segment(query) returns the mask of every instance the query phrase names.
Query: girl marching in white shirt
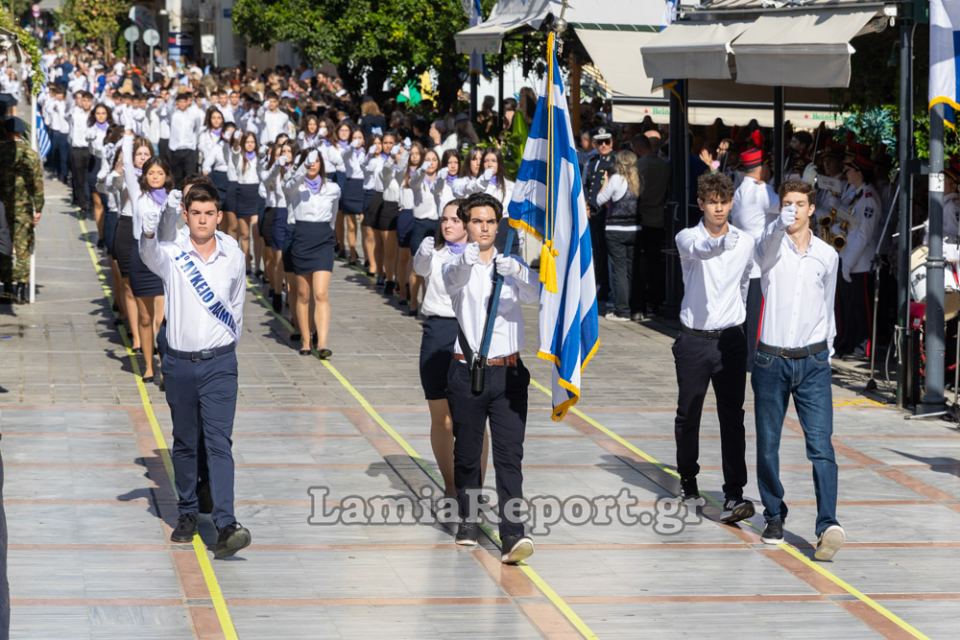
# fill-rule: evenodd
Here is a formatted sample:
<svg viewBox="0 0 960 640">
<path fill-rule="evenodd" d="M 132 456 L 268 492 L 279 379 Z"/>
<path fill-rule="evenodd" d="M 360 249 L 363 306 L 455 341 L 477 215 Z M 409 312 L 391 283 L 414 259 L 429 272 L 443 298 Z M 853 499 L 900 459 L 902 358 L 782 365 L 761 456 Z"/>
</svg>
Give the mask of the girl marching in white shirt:
<svg viewBox="0 0 960 640">
<path fill-rule="evenodd" d="M 495 148 L 490 148 L 483 152 L 482 161 L 483 172 L 477 177 L 466 181 L 462 188 L 466 195 L 482 192 L 496 197 L 506 209 L 510 202 L 514 185 L 513 181 L 507 180 L 504 176 L 502 156 L 499 150 Z"/>
<path fill-rule="evenodd" d="M 461 169 L 456 180 L 452 182 L 451 187 L 454 197 L 459 198 L 464 198 L 467 194 L 467 187 L 474 181 L 482 175 L 482 162 L 484 151 L 482 147 L 476 146 L 471 148 L 461 163 Z"/>
<path fill-rule="evenodd" d="M 209 176 L 216 186 L 222 202 L 225 195 L 227 186 L 226 159 L 223 154 L 222 147 L 224 124 L 223 114 L 215 107 L 211 107 L 207 111 L 204 121 L 204 126 L 198 142 L 198 149 L 201 155 L 201 166 L 203 174 Z"/>
<path fill-rule="evenodd" d="M 344 244 L 348 257 L 348 266 L 358 265 L 359 256 L 357 249 L 358 216 L 362 216 L 365 202 L 365 175 L 363 166 L 366 158 L 364 136 L 360 129 L 345 123 L 338 128 L 338 137 L 346 126 L 349 132 L 348 142 L 345 146 L 340 142 L 342 156 L 345 168 L 345 179 L 343 183 L 340 204 L 340 210 L 343 215 L 345 230 Z"/>
<path fill-rule="evenodd" d="M 413 218 L 409 244 L 411 255 L 415 255 L 424 238 L 436 236 L 439 217 L 438 199 L 446 182 L 439 177 L 438 167 L 440 162 L 437 154 L 433 149 L 425 152 L 423 162 L 419 168 L 408 180 L 412 192 L 413 204 L 412 208 Z M 408 315 L 415 316 L 417 312 L 420 287 L 424 279 L 413 270 L 408 274 L 407 283 L 409 294 L 409 304 Z"/>
<path fill-rule="evenodd" d="M 379 272 L 379 264 L 376 251 L 377 243 L 377 232 L 374 226 L 382 203 L 382 186 L 379 174 L 386 156 L 383 152 L 382 140 L 380 136 L 375 135 L 372 139 L 363 164 L 364 181 L 363 185 L 364 199 L 363 217 L 361 222 L 362 238 L 367 276 L 373 278 L 377 277 Z"/>
<path fill-rule="evenodd" d="M 237 174 L 237 186 L 235 192 L 235 206 L 238 223 L 238 241 L 245 256 L 248 275 L 252 274 L 251 265 L 255 248 L 251 248 L 251 241 L 256 242 L 255 231 L 259 216 L 263 208 L 263 200 L 259 193 L 260 187 L 259 162 L 257 154 L 258 146 L 257 136 L 250 131 L 240 135 L 240 141 L 231 150 L 231 158 Z M 234 139 L 238 138 L 235 132 Z"/>
<path fill-rule="evenodd" d="M 99 103 L 91 111 L 87 124 L 86 138 L 92 159 L 89 168 L 87 178 L 90 190 L 93 214 L 99 237 L 105 239 L 104 218 L 105 205 L 102 190 L 98 190 L 97 180 L 104 163 L 104 139 L 112 123 L 112 115 L 109 107 Z"/>
<path fill-rule="evenodd" d="M 293 160 L 293 148 L 289 141 L 281 137 L 279 142 L 272 146 L 268 160 L 261 169 L 261 177 L 266 192 L 267 208 L 264 215 L 263 234 L 265 242 L 265 269 L 270 288 L 270 295 L 274 311 L 280 312 L 282 308 L 282 295 L 284 279 L 284 269 L 282 255 L 287 233 L 288 211 L 286 196 L 283 186 L 283 167 L 288 167 Z M 282 166 L 278 161 L 281 157 L 285 159 Z"/>
<path fill-rule="evenodd" d="M 308 115 L 302 120 L 301 129 L 297 136 L 297 142 L 298 148 L 302 151 L 306 151 L 315 148 L 321 144 L 321 137 L 319 133 L 319 118 L 315 115 Z"/>
<path fill-rule="evenodd" d="M 311 354 L 309 309 L 311 298 L 314 304 L 313 322 L 317 333 L 317 348 L 321 359 L 328 359 L 333 353 L 327 346 L 330 319 L 329 286 L 334 260 L 334 228 L 341 190 L 336 183 L 325 178 L 322 155 L 314 149 L 302 154 L 297 169 L 285 182 L 289 221 L 294 223 L 289 250 L 296 277 L 296 316 L 301 339 L 300 355 Z M 287 164 L 286 157 L 282 156 L 276 161 L 283 166 Z"/>
<path fill-rule="evenodd" d="M 397 256 L 398 252 L 397 221 L 400 210 L 401 182 L 406 166 L 408 156 L 397 142 L 397 133 L 388 131 L 383 137 L 383 151 L 387 156 L 383 162 L 380 174 L 380 185 L 382 186 L 383 200 L 373 226 L 377 233 L 377 262 L 380 269 L 377 280 L 377 286 L 383 285 L 383 295 L 391 296 L 397 285 Z"/>
<path fill-rule="evenodd" d="M 401 185 L 400 212 L 397 221 L 397 242 L 398 246 L 397 263 L 397 285 L 395 289 L 399 304 L 403 306 L 408 306 L 408 314 L 413 308 L 413 316 L 416 312 L 416 301 L 410 300 L 410 290 L 408 283 L 412 273 L 410 266 L 411 256 L 411 235 L 413 230 L 414 214 L 414 192 L 412 182 L 413 177 L 419 172 L 424 159 L 424 148 L 418 141 L 410 144 L 408 155 L 407 167 L 403 174 Z"/>
</svg>

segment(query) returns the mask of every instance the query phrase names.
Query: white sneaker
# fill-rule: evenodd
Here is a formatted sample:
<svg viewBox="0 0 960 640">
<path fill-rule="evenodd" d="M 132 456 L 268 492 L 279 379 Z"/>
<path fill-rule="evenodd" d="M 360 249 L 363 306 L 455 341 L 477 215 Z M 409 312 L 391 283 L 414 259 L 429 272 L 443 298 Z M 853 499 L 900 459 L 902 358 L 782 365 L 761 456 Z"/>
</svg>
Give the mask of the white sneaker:
<svg viewBox="0 0 960 640">
<path fill-rule="evenodd" d="M 845 530 L 839 525 L 831 525 L 820 535 L 814 555 L 815 559 L 821 561 L 831 561 L 845 541 Z"/>
<path fill-rule="evenodd" d="M 506 564 L 515 565 L 529 557 L 534 553 L 534 544 L 532 540 L 525 536 L 513 540 L 503 541 L 510 544 L 509 549 L 505 544 L 503 548 L 505 550 L 501 557 L 501 563 Z"/>
</svg>

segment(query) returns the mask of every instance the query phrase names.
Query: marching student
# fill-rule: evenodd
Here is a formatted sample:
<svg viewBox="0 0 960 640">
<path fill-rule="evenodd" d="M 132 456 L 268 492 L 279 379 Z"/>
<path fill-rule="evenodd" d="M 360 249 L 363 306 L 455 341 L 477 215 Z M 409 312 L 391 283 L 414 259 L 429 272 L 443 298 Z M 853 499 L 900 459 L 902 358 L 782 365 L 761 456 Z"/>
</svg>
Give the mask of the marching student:
<svg viewBox="0 0 960 640">
<path fill-rule="evenodd" d="M 365 181 L 365 175 L 363 167 L 366 156 L 364 151 L 365 141 L 361 130 L 344 122 L 337 131 L 342 131 L 344 127 L 348 127 L 350 132 L 349 141 L 345 147 L 342 139 L 340 143 L 342 156 L 345 168 L 345 177 L 340 202 L 340 206 L 344 219 L 344 246 L 347 253 L 349 267 L 358 264 L 359 257 L 357 246 L 358 217 L 362 217 L 364 211 L 365 193 L 364 185 Z"/>
<path fill-rule="evenodd" d="M 366 275 L 371 278 L 378 278 L 380 262 L 377 258 L 377 232 L 374 225 L 382 205 L 382 190 L 381 172 L 386 155 L 383 151 L 382 137 L 374 135 L 363 163 L 364 179 L 364 206 L 361 226 Z"/>
<path fill-rule="evenodd" d="M 444 287 L 442 269 L 444 264 L 460 258 L 466 245 L 467 237 L 466 227 L 457 212 L 462 201 L 452 199 L 444 208 L 440 223 L 440 232 L 435 238 L 432 234 L 424 237 L 413 257 L 413 270 L 425 283 L 425 293 L 421 310 L 424 317 L 419 363 L 420 377 L 431 418 L 431 445 L 444 482 L 445 497 L 457 497 L 454 475 L 454 449 L 453 426 L 447 396 L 447 377 L 458 332 L 456 315 L 449 295 Z M 489 438 L 485 430 L 481 462 L 481 487 L 485 476 L 488 456 Z"/>
<path fill-rule="evenodd" d="M 216 231 L 220 216 L 217 190 L 206 184 L 194 184 L 182 201 L 188 233 L 178 234 L 173 242 L 161 242 L 157 236 L 161 211 L 151 207 L 144 211 L 139 249 L 143 262 L 161 277 L 168 292 L 163 367 L 166 377 L 166 398 L 171 411 L 174 442 L 172 450 L 179 516 L 170 540 L 181 543 L 191 542 L 197 530 L 198 437 L 202 430 L 213 505 L 213 520 L 218 532 L 214 558 L 230 557 L 251 543 L 251 533 L 236 521 L 234 513 L 234 466 L 231 447 L 238 386 L 236 346 L 242 332 L 242 315 L 245 289 L 244 254 L 223 234 Z M 170 196 L 177 202 L 180 194 L 174 191 Z"/>
<path fill-rule="evenodd" d="M 459 176 L 461 165 L 460 156 L 456 150 L 448 150 L 443 153 L 440 162 L 440 169 L 438 173 L 438 177 L 443 183 L 440 189 L 438 197 L 438 211 L 442 211 L 447 202 L 456 198 L 453 188 Z"/>
<path fill-rule="evenodd" d="M 233 147 L 238 147 L 243 132 L 233 124 L 224 124 L 220 152 L 226 166 L 226 186 L 221 203 L 222 220 L 219 229 L 237 240 L 239 231 L 239 225 L 236 213 L 237 171 L 233 156 Z"/>
<path fill-rule="evenodd" d="M 284 278 L 282 254 L 286 239 L 288 220 L 288 210 L 284 185 L 284 171 L 292 162 L 294 157 L 292 145 L 287 139 L 272 146 L 268 160 L 261 169 L 260 174 L 266 193 L 266 209 L 264 215 L 263 234 L 265 242 L 265 270 L 270 289 L 272 308 L 279 313 L 282 309 L 282 297 Z M 278 161 L 281 157 L 285 159 L 282 165 Z"/>
<path fill-rule="evenodd" d="M 78 207 L 82 215 L 86 216 L 91 209 L 91 202 L 88 181 L 89 168 L 91 161 L 90 143 L 87 136 L 92 116 L 93 96 L 83 89 L 75 93 L 72 107 L 67 115 L 69 125 L 70 161 L 71 182 L 73 203 Z"/>
<path fill-rule="evenodd" d="M 416 302 L 410 300 L 411 288 L 409 284 L 410 279 L 415 277 L 411 268 L 411 262 L 412 254 L 416 249 L 411 250 L 411 240 L 414 224 L 414 192 L 412 179 L 421 169 L 424 158 L 424 147 L 418 142 L 411 142 L 407 139 L 410 144 L 408 149 L 407 166 L 400 181 L 401 193 L 399 204 L 400 212 L 397 221 L 397 243 L 398 247 L 396 272 L 397 284 L 394 291 L 401 306 L 408 306 L 406 314 L 416 316 Z"/>
<path fill-rule="evenodd" d="M 230 188 L 229 170 L 231 163 L 231 159 L 228 149 L 228 144 L 224 142 L 231 138 L 235 129 L 234 125 L 223 122 L 223 117 L 217 110 L 211 109 L 207 117 L 204 132 L 201 136 L 201 173 L 209 177 L 218 190 L 221 206 L 225 206 L 226 197 Z M 214 128 L 214 123 L 219 120 L 219 125 Z"/>
<path fill-rule="evenodd" d="M 484 149 L 479 146 L 473 146 L 465 156 L 466 156 L 459 164 L 460 170 L 457 174 L 457 178 L 452 182 L 451 187 L 454 197 L 459 198 L 464 198 L 468 195 L 467 190 L 468 186 L 472 184 L 483 174 L 482 161 L 484 154 Z M 474 191 L 483 191 L 484 189 L 474 189 Z"/>
<path fill-rule="evenodd" d="M 68 184 L 70 152 L 70 124 L 67 119 L 67 106 L 65 98 L 65 92 L 61 86 L 53 85 L 49 90 L 43 103 L 43 117 L 48 130 L 51 144 L 51 151 L 48 162 L 56 173 L 58 178 L 64 185 Z"/>
<path fill-rule="evenodd" d="M 494 244 L 502 214 L 502 202 L 487 194 L 474 194 L 457 210 L 468 231 L 468 243 L 460 256 L 442 266 L 444 285 L 451 298 L 458 324 L 458 336 L 447 379 L 447 396 L 453 423 L 454 441 L 454 477 L 458 498 L 460 524 L 456 536 L 456 544 L 476 546 L 479 532 L 478 507 L 482 485 L 481 460 L 485 426 L 489 417 L 500 516 L 499 532 L 502 543 L 501 562 L 516 565 L 534 552 L 533 540 L 525 536 L 523 523 L 507 517 L 508 503 L 522 500 L 522 461 L 530 376 L 519 355 L 524 345 L 524 328 L 521 303 L 536 303 L 539 298 L 539 277 L 516 257 L 499 254 Z M 496 317 L 489 320 L 493 323 L 492 341 L 484 364 L 475 359 L 482 341 L 489 300 L 494 288 L 494 275 L 503 281 Z"/>
<path fill-rule="evenodd" d="M 170 164 L 174 185 L 180 185 L 185 176 L 196 172 L 199 165 L 198 160 L 198 144 L 202 127 L 202 112 L 198 112 L 193 105 L 192 94 L 188 91 L 179 91 L 175 97 L 175 108 L 169 110 L 170 137 L 169 142 Z"/>
<path fill-rule="evenodd" d="M 757 476 L 766 525 L 761 538 L 767 544 L 783 543 L 783 528 L 788 512 L 779 475 L 780 438 L 789 399 L 792 394 L 803 431 L 807 456 L 812 464 L 817 507 L 815 559 L 830 561 L 845 541 L 845 534 L 836 517 L 838 470 L 832 445 L 833 415 L 830 356 L 835 335 L 834 306 L 839 259 L 835 250 L 811 232 L 815 193 L 813 187 L 803 181 L 787 181 L 780 189 L 782 208 L 779 217 L 768 224 L 756 249 L 756 259 L 761 269 L 765 308 L 760 340 L 751 378 L 754 394 L 757 436 Z"/>
<path fill-rule="evenodd" d="M 92 109 L 87 122 L 87 132 L 85 136 L 90 156 L 86 177 L 87 183 L 87 189 L 90 195 L 93 214 L 99 237 L 98 247 L 104 249 L 103 239 L 105 238 L 104 219 L 104 197 L 98 187 L 98 177 L 104 164 L 104 140 L 110 127 L 113 123 L 110 107 L 99 103 Z"/>
<path fill-rule="evenodd" d="M 301 339 L 300 355 L 311 354 L 309 309 L 312 301 L 314 306 L 313 323 L 317 333 L 317 346 L 320 359 L 327 359 L 333 354 L 327 345 L 330 317 L 329 288 L 334 259 L 334 227 L 341 190 L 336 182 L 325 178 L 322 154 L 316 149 L 301 153 L 297 169 L 287 179 L 284 185 L 289 212 L 288 221 L 294 223 L 289 251 L 296 278 L 296 316 Z M 287 164 L 287 157 L 281 156 L 277 162 L 283 166 Z"/>
<path fill-rule="evenodd" d="M 424 238 L 436 236 L 439 222 L 438 203 L 440 192 L 445 184 L 438 176 L 439 158 L 436 152 L 431 149 L 424 153 L 424 159 L 420 167 L 408 178 L 413 200 L 412 207 L 412 226 L 409 242 L 411 254 L 416 255 Z M 420 287 L 424 279 L 415 268 L 410 273 L 407 282 L 409 301 L 408 315 L 417 316 Z"/>
<path fill-rule="evenodd" d="M 260 137 L 265 144 L 272 144 L 281 133 L 289 133 L 290 119 L 288 115 L 283 111 L 279 109 L 279 97 L 274 91 L 268 91 L 265 96 L 266 103 L 262 113 L 259 127 Z"/>
<path fill-rule="evenodd" d="M 240 139 L 231 149 L 232 162 L 236 170 L 237 184 L 234 195 L 234 206 L 238 224 L 238 239 L 241 249 L 246 257 L 248 275 L 253 275 L 252 266 L 255 250 L 251 243 L 256 241 L 253 232 L 263 207 L 263 200 L 260 194 L 259 162 L 257 152 L 259 147 L 256 134 L 249 131 L 238 136 L 239 130 L 234 133 L 234 140 Z"/>
<path fill-rule="evenodd" d="M 672 347 L 679 390 L 675 429 L 677 463 L 683 500 L 699 498 L 697 478 L 699 471 L 699 434 L 703 403 L 708 386 L 713 383 L 720 425 L 724 502 L 721 522 L 732 523 L 751 517 L 755 512 L 752 502 L 743 498 L 743 489 L 747 482 L 745 455 L 744 398 L 745 394 L 747 338 L 743 326 L 746 315 L 744 290 L 753 266 L 754 241 L 751 236 L 728 222 L 734 194 L 732 181 L 722 173 L 707 173 L 699 178 L 697 191 L 698 203 L 703 215 L 698 226 L 684 229 L 677 234 L 676 243 L 680 256 L 684 288 L 680 314 L 681 332 Z"/>
<path fill-rule="evenodd" d="M 382 144 L 383 152 L 387 157 L 383 160 L 380 175 L 383 197 L 373 228 L 377 231 L 376 260 L 380 270 L 377 279 L 377 286 L 383 285 L 383 294 L 388 297 L 392 295 L 397 286 L 397 262 L 398 254 L 397 219 L 400 213 L 401 181 L 404 174 L 409 156 L 398 142 L 398 134 L 393 130 L 384 134 Z"/>
<path fill-rule="evenodd" d="M 143 164 L 138 178 L 134 162 L 134 149 L 135 139 L 126 122 L 128 129 L 121 144 L 122 150 L 124 184 L 132 212 L 132 233 L 134 242 L 131 248 L 129 274 L 130 287 L 137 302 L 138 331 L 145 364 L 142 378 L 144 383 L 154 382 L 154 365 L 153 361 L 155 338 L 163 318 L 164 292 L 163 283 L 159 276 L 142 261 L 137 245 L 142 233 L 142 219 L 156 209 L 158 216 L 166 205 L 168 193 L 174 188 L 170 170 L 164 161 L 157 157 L 152 157 Z"/>
</svg>

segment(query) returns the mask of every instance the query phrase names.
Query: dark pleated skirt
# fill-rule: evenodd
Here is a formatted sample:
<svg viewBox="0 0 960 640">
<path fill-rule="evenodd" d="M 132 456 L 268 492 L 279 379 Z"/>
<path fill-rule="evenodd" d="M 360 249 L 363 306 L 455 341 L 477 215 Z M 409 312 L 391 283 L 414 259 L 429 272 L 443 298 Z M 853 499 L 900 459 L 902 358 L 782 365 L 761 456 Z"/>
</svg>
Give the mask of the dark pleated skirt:
<svg viewBox="0 0 960 640">
<path fill-rule="evenodd" d="M 291 256 L 295 275 L 305 275 L 318 271 L 333 271 L 335 239 L 333 229 L 328 222 L 304 222 L 298 221 L 293 228 L 293 235 L 289 252 Z"/>
<path fill-rule="evenodd" d="M 244 217 L 259 215 L 264 210 L 264 201 L 259 194 L 259 184 L 237 184 L 235 191 L 236 196 L 235 209 L 237 216 Z"/>
<path fill-rule="evenodd" d="M 364 212 L 365 197 L 362 179 L 346 179 L 341 195 L 340 208 L 345 214 L 359 214 Z"/>
</svg>

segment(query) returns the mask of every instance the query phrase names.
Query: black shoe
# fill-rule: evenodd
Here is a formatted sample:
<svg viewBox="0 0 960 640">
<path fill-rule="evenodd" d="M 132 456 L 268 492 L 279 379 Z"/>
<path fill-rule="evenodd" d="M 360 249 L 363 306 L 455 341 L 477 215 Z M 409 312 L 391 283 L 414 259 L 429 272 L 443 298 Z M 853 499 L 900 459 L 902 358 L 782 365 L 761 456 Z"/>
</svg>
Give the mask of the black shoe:
<svg viewBox="0 0 960 640">
<path fill-rule="evenodd" d="M 142 382 L 145 384 L 149 384 L 154 382 L 155 378 L 152 374 L 151 376 L 146 376 L 142 377 Z"/>
<path fill-rule="evenodd" d="M 206 514 L 212 513 L 213 509 L 213 503 L 209 481 L 198 481 L 196 493 L 198 501 L 198 507 L 199 513 Z"/>
<path fill-rule="evenodd" d="M 323 348 L 318 351 L 319 358 L 322 360 L 328 360 L 332 355 L 332 351 L 327 348 Z"/>
<path fill-rule="evenodd" d="M 298 349 L 298 354 L 302 356 L 308 356 L 312 354 L 312 350 L 310 349 Z"/>
<path fill-rule="evenodd" d="M 456 544 L 462 546 L 475 546 L 478 544 L 479 530 L 479 524 L 467 522 L 460 522 L 455 539 Z"/>
<path fill-rule="evenodd" d="M 383 287 L 385 284 L 385 277 L 383 276 L 377 276 L 376 283 L 376 287 Z"/>
<path fill-rule="evenodd" d="M 177 543 L 188 543 L 192 541 L 193 537 L 197 530 L 197 519 L 196 514 L 188 513 L 190 514 L 181 514 L 178 518 L 177 525 L 171 535 L 170 540 Z"/>
<path fill-rule="evenodd" d="M 761 536 L 762 541 L 766 544 L 776 545 L 784 542 L 783 533 L 783 522 L 779 519 L 775 519 L 767 522 Z"/>
<path fill-rule="evenodd" d="M 279 313 L 282 309 L 282 294 L 274 293 L 272 297 L 272 307 L 275 312 Z"/>
<path fill-rule="evenodd" d="M 700 497 L 696 477 L 681 479 L 681 500 L 687 500 L 696 499 Z"/>
<path fill-rule="evenodd" d="M 523 536 L 509 536 L 502 539 L 502 550 L 501 563 L 506 564 L 515 565 L 529 557 L 534 553 L 534 543 L 529 537 Z"/>
<path fill-rule="evenodd" d="M 256 278 L 262 280 L 263 278 L 263 272 L 261 269 L 257 269 L 255 272 L 255 274 Z"/>
<path fill-rule="evenodd" d="M 752 502 L 742 498 L 730 499 L 725 500 L 722 513 L 720 520 L 723 523 L 730 524 L 747 519 L 753 516 L 755 512 L 754 506 Z"/>
<path fill-rule="evenodd" d="M 103 250 L 105 246 L 103 239 L 98 239 L 97 243 L 96 244 L 96 248 L 99 250 Z"/>
<path fill-rule="evenodd" d="M 239 523 L 235 522 L 220 530 L 214 553 L 214 559 L 220 559 L 229 557 L 251 544 L 252 538 L 250 532 Z"/>
<path fill-rule="evenodd" d="M 405 311 L 406 315 L 412 317 L 416 317 L 418 314 L 418 310 L 415 308 L 410 308 Z"/>
<path fill-rule="evenodd" d="M 389 296 L 393 294 L 397 287 L 397 283 L 394 281 L 386 281 L 384 287 L 383 293 L 385 296 Z"/>
</svg>

